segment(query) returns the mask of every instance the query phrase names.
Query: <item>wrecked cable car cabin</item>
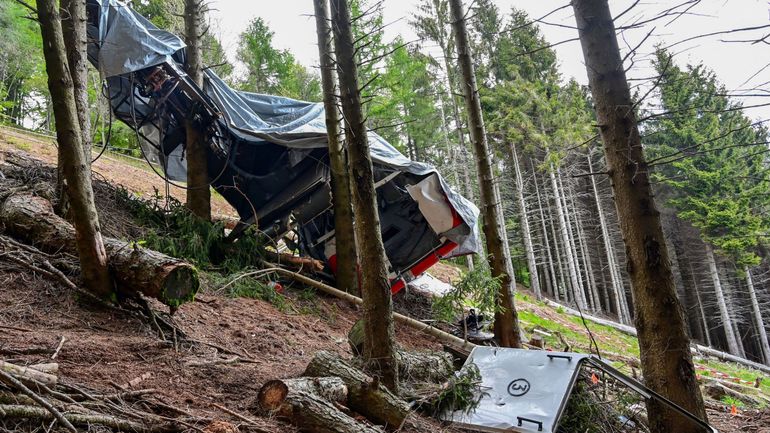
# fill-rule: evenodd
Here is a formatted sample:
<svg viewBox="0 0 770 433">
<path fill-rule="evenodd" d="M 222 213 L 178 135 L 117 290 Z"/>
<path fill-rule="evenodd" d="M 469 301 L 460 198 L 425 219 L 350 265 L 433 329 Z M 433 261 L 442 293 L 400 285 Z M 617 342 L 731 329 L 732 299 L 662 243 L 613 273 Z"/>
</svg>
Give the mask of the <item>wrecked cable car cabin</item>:
<svg viewBox="0 0 770 433">
<path fill-rule="evenodd" d="M 243 236 L 247 227 L 254 225 L 271 239 L 291 239 L 287 243 L 303 255 L 323 261 L 330 272 L 335 272 L 336 258 L 327 135 L 323 104 L 233 90 L 210 69 L 204 71 L 203 89 L 186 74 L 185 45 L 179 37 L 156 27 L 145 18 L 117 0 L 88 0 L 88 58 L 101 74 L 113 116 L 133 129 L 147 163 L 161 166 L 157 174 L 172 182 L 186 180 L 185 121 L 191 118 L 206 144 L 209 183 L 238 213 L 240 221 L 229 237 Z M 477 208 L 451 188 L 432 166 L 409 160 L 377 134 L 369 132 L 382 237 L 389 264 L 389 276 L 394 293 L 442 258 L 478 252 Z"/>
</svg>

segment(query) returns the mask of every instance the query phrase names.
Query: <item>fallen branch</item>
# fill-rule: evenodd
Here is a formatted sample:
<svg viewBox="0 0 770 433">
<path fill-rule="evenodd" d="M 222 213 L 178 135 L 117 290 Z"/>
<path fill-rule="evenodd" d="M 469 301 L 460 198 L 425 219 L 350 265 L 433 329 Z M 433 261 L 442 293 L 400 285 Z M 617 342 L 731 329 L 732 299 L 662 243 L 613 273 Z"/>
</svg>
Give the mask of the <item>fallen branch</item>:
<svg viewBox="0 0 770 433">
<path fill-rule="evenodd" d="M 39 396 L 10 374 L 0 369 L 0 380 L 7 385 L 15 388 L 25 395 L 33 400 L 45 409 L 45 413 L 50 415 L 61 423 L 62 426 L 74 433 L 77 433 L 77 429 L 63 415 L 46 400 Z M 10 416 L 8 410 L 3 410 L 6 416 Z"/>
<path fill-rule="evenodd" d="M 107 415 L 68 413 L 62 416 L 64 421 L 59 420 L 63 425 L 73 427 L 69 430 L 77 433 L 77 430 L 72 425 L 84 426 L 101 425 L 122 431 L 129 431 L 139 433 L 170 433 L 177 432 L 181 430 L 171 423 L 163 425 L 150 426 Z M 0 405 L 0 412 L 7 418 L 24 418 L 37 419 L 41 421 L 51 421 L 57 418 L 50 412 L 45 409 L 33 406 L 19 405 Z"/>
<path fill-rule="evenodd" d="M 58 380 L 57 376 L 43 372 L 37 370 L 29 367 L 24 367 L 2 361 L 0 361 L 0 372 L 6 372 L 23 379 L 30 379 L 45 385 L 55 385 Z"/>
<path fill-rule="evenodd" d="M 430 325 L 395 312 L 394 311 L 393 316 L 396 321 L 403 324 L 432 336 L 438 340 L 459 350 L 464 351 L 471 351 L 476 345 L 441 330 Z M 292 271 L 278 267 L 277 265 L 268 263 L 270 270 L 322 291 L 327 294 L 332 295 L 357 305 L 363 305 L 362 299 L 353 295 L 337 289 L 333 287 Z"/>
<path fill-rule="evenodd" d="M 62 336 L 58 345 L 54 353 L 51 357 L 52 360 L 56 359 L 64 344 L 67 340 L 65 336 Z"/>
</svg>

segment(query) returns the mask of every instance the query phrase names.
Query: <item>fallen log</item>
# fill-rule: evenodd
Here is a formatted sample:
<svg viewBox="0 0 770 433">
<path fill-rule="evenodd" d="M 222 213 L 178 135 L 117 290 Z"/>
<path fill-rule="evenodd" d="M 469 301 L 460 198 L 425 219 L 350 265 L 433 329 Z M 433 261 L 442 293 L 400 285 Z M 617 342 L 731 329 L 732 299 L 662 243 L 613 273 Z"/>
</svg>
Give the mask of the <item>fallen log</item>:
<svg viewBox="0 0 770 433">
<path fill-rule="evenodd" d="M 324 351 L 318 351 L 305 370 L 304 376 L 315 377 L 324 377 L 335 376 L 340 378 L 348 388 L 348 407 L 364 416 L 372 422 L 396 429 L 402 425 L 409 413 L 409 405 L 392 393 L 386 388 L 360 370 L 355 368 L 335 353 Z"/>
<path fill-rule="evenodd" d="M 770 374 L 770 366 L 761 364 L 724 352 L 705 346 L 698 344 L 691 344 L 691 352 L 694 354 L 702 354 L 714 357 L 722 361 L 733 362 Z M 582 317 L 589 321 L 602 325 L 607 326 L 629 335 L 636 337 L 637 333 L 635 328 L 627 325 L 623 325 L 612 321 L 585 314 L 582 314 Z M 575 316 L 581 316 L 579 311 L 551 300 L 545 299 L 546 304 L 554 308 L 560 308 L 566 313 Z"/>
<path fill-rule="evenodd" d="M 705 384 L 703 388 L 706 394 L 716 400 L 721 400 L 725 397 L 728 397 L 737 400 L 755 407 L 760 405 L 761 401 L 758 399 L 727 387 L 715 381 L 712 381 Z"/>
<path fill-rule="evenodd" d="M 344 413 L 331 403 L 312 393 L 301 391 L 291 394 L 283 404 L 279 416 L 287 419 L 297 426 L 303 431 L 313 433 L 381 433 L 380 430 L 359 422 L 354 418 Z"/>
<path fill-rule="evenodd" d="M 453 356 L 445 352 L 433 351 L 408 351 L 398 347 L 395 356 L 400 380 L 409 383 L 417 383 L 424 382 L 441 383 L 447 380 L 454 372 Z M 359 319 L 348 333 L 348 341 L 352 352 L 356 357 L 362 354 L 364 337 L 363 330 L 363 319 Z"/>
<path fill-rule="evenodd" d="M 107 251 L 110 271 L 116 283 L 118 291 L 127 295 L 132 295 L 138 292 L 157 299 L 173 308 L 177 307 L 183 303 L 193 300 L 199 286 L 197 270 L 190 264 L 155 251 L 143 248 L 135 244 L 110 238 L 104 238 L 105 247 Z M 43 198 L 29 195 L 12 195 L 0 206 L 0 220 L 5 226 L 6 232 L 49 253 L 62 252 L 78 255 L 75 246 L 75 230 L 71 224 L 54 213 L 51 203 Z"/>
<path fill-rule="evenodd" d="M 337 377 L 300 377 L 302 378 L 275 380 L 269 381 L 263 385 L 258 393 L 257 399 L 260 406 L 264 409 L 271 412 L 280 411 L 287 400 L 297 393 L 309 393 L 321 398 L 331 403 L 347 404 L 348 394 L 348 390 L 343 380 Z"/>
<path fill-rule="evenodd" d="M 40 371 L 32 367 L 24 367 L 2 361 L 0 361 L 0 370 L 4 371 L 11 374 L 20 379 L 27 379 L 47 385 L 55 385 L 58 381 L 58 377 L 55 375 Z"/>
</svg>

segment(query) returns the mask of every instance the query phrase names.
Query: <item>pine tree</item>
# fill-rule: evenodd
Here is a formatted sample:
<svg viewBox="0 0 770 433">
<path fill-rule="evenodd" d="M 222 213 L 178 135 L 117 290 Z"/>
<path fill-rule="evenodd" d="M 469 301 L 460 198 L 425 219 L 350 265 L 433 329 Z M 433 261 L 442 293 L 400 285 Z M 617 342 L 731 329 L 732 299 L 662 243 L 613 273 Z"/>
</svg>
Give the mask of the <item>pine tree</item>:
<svg viewBox="0 0 770 433">
<path fill-rule="evenodd" d="M 461 87 L 465 99 L 470 133 L 479 175 L 480 203 L 483 221 L 483 226 L 492 276 L 500 279 L 500 287 L 498 295 L 498 309 L 495 314 L 494 331 L 499 344 L 504 347 L 521 347 L 518 317 L 514 304 L 513 295 L 515 284 L 510 258 L 502 231 L 501 207 L 494 183 L 495 179 L 492 167 L 486 133 L 471 55 L 463 7 L 460 0 L 450 0 L 450 6 L 459 66 L 462 78 Z"/>
<path fill-rule="evenodd" d="M 57 8 L 57 2 L 53 0 L 37 0 L 38 18 L 44 43 L 43 49 L 56 124 L 57 139 L 63 174 L 68 188 L 72 217 L 77 235 L 76 242 L 84 282 L 87 289 L 98 296 L 108 299 L 113 295 L 113 289 L 107 265 L 107 255 L 102 239 L 91 181 L 90 161 L 86 161 L 73 84 L 68 64 L 60 17 Z"/>
<path fill-rule="evenodd" d="M 354 213 L 356 220 L 355 228 L 356 238 L 362 240 L 359 246 L 359 257 L 362 270 L 361 287 L 363 303 L 363 325 L 364 329 L 363 356 L 369 369 L 391 390 L 396 390 L 398 386 L 397 361 L 395 357 L 394 331 L 391 294 L 385 252 L 382 240 L 374 183 L 374 176 L 364 116 L 361 105 L 361 96 L 355 54 L 356 48 L 351 27 L 351 17 L 347 0 L 331 0 L 331 7 L 336 59 L 338 64 L 341 100 L 345 123 L 345 134 L 348 145 L 348 154 L 351 173 L 351 185 Z"/>
<path fill-rule="evenodd" d="M 351 205 L 350 177 L 347 166 L 347 156 L 343 146 L 340 128 L 341 124 L 337 105 L 336 94 L 338 87 L 336 82 L 335 66 L 328 0 L 314 0 L 314 7 L 318 39 L 321 79 L 323 87 L 331 175 L 335 231 L 336 267 L 336 280 L 338 288 L 351 292 L 358 292 L 357 263 L 357 251 L 354 232 L 354 222 Z"/>
<path fill-rule="evenodd" d="M 622 230 L 628 253 L 628 266 L 635 298 L 635 323 L 639 339 L 642 368 L 646 385 L 670 399 L 703 420 L 707 418 L 697 381 L 683 312 L 677 297 L 659 214 L 655 206 L 628 84 L 618 45 L 614 23 L 607 0 L 576 0 L 572 2 L 602 140 Z M 650 428 L 653 433 L 676 432 L 680 433 L 699 432 L 700 427 L 651 400 L 647 403 Z"/>
</svg>

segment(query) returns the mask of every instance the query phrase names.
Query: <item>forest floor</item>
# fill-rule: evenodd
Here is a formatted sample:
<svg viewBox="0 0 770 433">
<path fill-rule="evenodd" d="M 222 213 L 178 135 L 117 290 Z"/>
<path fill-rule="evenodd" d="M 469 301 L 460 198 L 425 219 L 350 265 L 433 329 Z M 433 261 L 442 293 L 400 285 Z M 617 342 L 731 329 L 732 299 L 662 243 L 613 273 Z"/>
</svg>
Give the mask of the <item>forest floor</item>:
<svg viewBox="0 0 770 433">
<path fill-rule="evenodd" d="M 170 345 L 159 340 L 157 331 L 147 320 L 129 311 L 89 308 L 76 301 L 71 292 L 56 283 L 0 261 L 0 359 L 27 365 L 49 360 L 62 338 L 66 338 L 56 360 L 60 365 L 59 375 L 62 382 L 80 384 L 92 389 L 113 392 L 119 387 L 156 389 L 152 398 L 201 417 L 238 424 L 238 420 L 213 404 L 252 416 L 256 413 L 256 394 L 262 384 L 271 379 L 300 376 L 314 353 L 320 350 L 330 350 L 351 357 L 346 334 L 360 314 L 358 308 L 340 300 L 315 294 L 303 288 L 287 284 L 280 303 L 220 294 L 221 281 L 204 277 L 203 286 L 196 302 L 184 305 L 173 315 L 176 326 L 199 344 Z M 589 335 L 580 319 L 533 299 L 523 287 L 516 300 L 522 325 L 528 334 L 537 328 L 546 333 L 545 347 L 562 351 L 567 343 L 572 351 L 589 352 Z M 752 408 L 735 401 L 711 401 L 708 405 L 709 420 L 722 432 L 770 433 L 770 410 L 760 407 Z M 153 194 L 153 186 L 162 191 L 163 181 L 143 167 L 108 154 L 96 163 L 95 171 L 111 182 L 121 184 L 137 194 Z M 588 323 L 602 354 L 617 366 L 633 374 L 628 358 L 639 358 L 636 339 L 608 327 Z M 48 163 L 55 163 L 55 148 L 45 139 L 35 139 L 15 131 L 0 128 L 0 162 L 9 152 L 30 154 Z M 749 381 L 761 378 L 760 392 L 770 396 L 770 377 L 734 364 L 700 358 L 696 360 L 700 376 Z M 394 297 L 396 310 L 419 319 L 430 319 L 430 301 L 424 297 L 403 291 Z M 396 339 L 404 348 L 440 349 L 441 345 L 430 337 L 396 324 Z M 295 432 L 295 428 L 276 419 L 260 418 L 262 432 Z M 433 274 L 447 283 L 459 276 L 457 268 L 441 263 Z M 451 432 L 457 429 L 426 421 L 430 425 L 420 431 Z M 233 215 L 225 204 L 216 207 L 222 215 Z M 733 403 L 738 407 L 731 415 Z"/>
</svg>

